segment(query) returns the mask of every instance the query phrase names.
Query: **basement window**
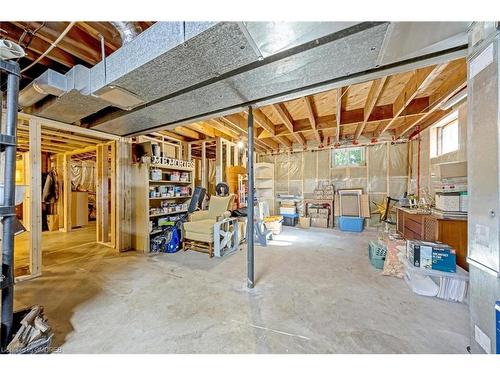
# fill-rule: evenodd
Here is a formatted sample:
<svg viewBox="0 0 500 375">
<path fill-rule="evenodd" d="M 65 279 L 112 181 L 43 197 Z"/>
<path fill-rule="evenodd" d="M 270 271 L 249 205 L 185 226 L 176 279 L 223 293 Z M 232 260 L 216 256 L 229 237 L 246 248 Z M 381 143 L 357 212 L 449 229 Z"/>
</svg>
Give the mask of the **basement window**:
<svg viewBox="0 0 500 375">
<path fill-rule="evenodd" d="M 357 148 L 334 149 L 332 153 L 332 164 L 334 167 L 365 166 L 365 151 L 364 147 L 355 147 Z"/>
<path fill-rule="evenodd" d="M 458 115 L 458 111 L 455 111 L 434 125 L 430 130 L 430 145 L 431 157 L 436 157 L 459 150 L 459 138 Z"/>
</svg>

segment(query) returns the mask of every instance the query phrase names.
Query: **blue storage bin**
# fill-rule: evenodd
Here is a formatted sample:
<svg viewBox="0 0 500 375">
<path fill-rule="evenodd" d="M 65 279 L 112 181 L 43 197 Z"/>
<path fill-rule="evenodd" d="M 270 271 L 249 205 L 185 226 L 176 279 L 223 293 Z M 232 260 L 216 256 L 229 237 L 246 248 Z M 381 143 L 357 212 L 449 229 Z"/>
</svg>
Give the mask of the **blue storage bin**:
<svg viewBox="0 0 500 375">
<path fill-rule="evenodd" d="M 339 217 L 339 226 L 342 231 L 358 232 L 362 232 L 364 227 L 364 218 L 356 217 L 352 217 L 343 216 Z"/>
<path fill-rule="evenodd" d="M 295 226 L 297 223 L 299 218 L 299 214 L 297 213 L 295 214 L 280 214 L 280 216 L 283 216 L 283 225 L 288 226 Z"/>
</svg>

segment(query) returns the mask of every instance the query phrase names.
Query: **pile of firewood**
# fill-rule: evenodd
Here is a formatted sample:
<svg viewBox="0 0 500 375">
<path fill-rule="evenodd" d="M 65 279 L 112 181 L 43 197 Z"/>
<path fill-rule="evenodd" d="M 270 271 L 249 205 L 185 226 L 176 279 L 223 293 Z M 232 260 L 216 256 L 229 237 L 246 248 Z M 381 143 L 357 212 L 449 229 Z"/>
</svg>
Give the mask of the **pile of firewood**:
<svg viewBox="0 0 500 375">
<path fill-rule="evenodd" d="M 47 353 L 49 349 L 50 343 L 53 335 L 43 313 L 43 307 L 39 305 L 34 305 L 29 313 L 25 315 L 21 322 L 19 329 L 14 337 L 7 347 L 8 353 Z"/>
</svg>

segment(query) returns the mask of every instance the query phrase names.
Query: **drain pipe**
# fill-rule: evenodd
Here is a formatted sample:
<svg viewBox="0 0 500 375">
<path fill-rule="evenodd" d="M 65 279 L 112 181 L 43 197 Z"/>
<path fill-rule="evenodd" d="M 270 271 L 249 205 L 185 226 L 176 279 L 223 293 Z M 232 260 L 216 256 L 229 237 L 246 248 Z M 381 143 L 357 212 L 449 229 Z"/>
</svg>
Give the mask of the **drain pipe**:
<svg viewBox="0 0 500 375">
<path fill-rule="evenodd" d="M 254 167 L 253 160 L 254 150 L 254 130 L 253 111 L 250 105 L 248 112 L 248 128 L 247 153 L 248 159 L 247 163 L 248 173 L 248 189 L 247 218 L 248 222 L 247 227 L 247 287 L 251 289 L 254 287 L 254 239 L 255 235 L 254 224 Z"/>
</svg>

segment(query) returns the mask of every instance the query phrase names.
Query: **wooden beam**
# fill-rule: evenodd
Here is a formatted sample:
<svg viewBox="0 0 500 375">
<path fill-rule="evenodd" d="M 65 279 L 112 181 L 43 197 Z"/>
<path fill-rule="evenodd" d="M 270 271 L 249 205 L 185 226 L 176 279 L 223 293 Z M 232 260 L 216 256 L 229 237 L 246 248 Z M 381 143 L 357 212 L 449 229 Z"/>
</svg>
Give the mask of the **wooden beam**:
<svg viewBox="0 0 500 375">
<path fill-rule="evenodd" d="M 230 128 L 225 124 L 221 121 L 213 120 L 208 120 L 208 121 L 204 123 L 207 123 L 214 128 L 219 131 L 226 134 L 227 135 L 232 138 L 235 139 L 239 138 L 241 136 L 241 132 L 236 131 Z"/>
<path fill-rule="evenodd" d="M 466 87 L 467 81 L 467 73 L 465 67 L 442 83 L 440 87 L 436 91 L 437 95 L 435 96 L 426 113 L 416 121 L 400 128 L 396 130 L 396 138 L 400 138 L 407 133 L 413 128 L 423 122 L 437 110 L 448 100 L 461 90 Z"/>
<path fill-rule="evenodd" d="M 80 43 L 76 42 L 67 35 L 67 36 L 58 43 L 57 48 L 87 63 L 94 65 L 100 60 L 100 49 L 88 49 L 83 50 L 79 47 Z M 18 27 L 24 30 L 38 30 L 36 33 L 36 37 L 50 44 L 51 44 L 60 36 L 60 32 L 54 30 L 46 25 L 52 23 L 26 22 L 12 22 Z"/>
<path fill-rule="evenodd" d="M 205 135 L 206 136 L 211 138 L 216 136 L 213 128 L 210 127 L 206 125 L 198 123 L 194 123 L 187 125 L 183 125 L 183 128 L 185 128 L 193 130 Z"/>
<path fill-rule="evenodd" d="M 91 152 L 96 152 L 96 146 L 90 146 L 80 149 L 75 149 L 71 151 L 66 152 L 66 154 L 71 155 L 69 156 L 80 154 Z"/>
<path fill-rule="evenodd" d="M 227 130 L 226 128 L 220 127 L 217 125 L 212 125 L 206 122 L 197 122 L 186 126 L 189 127 L 211 138 L 216 137 L 220 137 L 225 139 L 232 142 L 235 138 L 239 138 L 236 132 Z M 224 131 L 219 130 L 223 129 Z"/>
<path fill-rule="evenodd" d="M 163 136 L 170 138 L 174 140 L 181 141 L 186 141 L 186 137 L 182 136 L 168 130 L 162 130 L 157 132 Z"/>
<path fill-rule="evenodd" d="M 260 109 L 257 108 L 253 110 L 253 111 L 255 122 L 261 127 L 274 136 L 275 134 L 275 126 Z"/>
<path fill-rule="evenodd" d="M 279 148 L 279 143 L 274 140 L 275 139 L 269 138 L 264 138 L 266 139 L 262 139 L 262 141 L 271 151 L 278 150 Z"/>
<path fill-rule="evenodd" d="M 188 138 L 199 140 L 203 138 L 199 133 L 191 129 L 185 127 L 179 126 L 173 129 L 174 132 Z"/>
<path fill-rule="evenodd" d="M 97 139 L 86 137 L 81 136 L 69 133 L 53 131 L 48 129 L 42 128 L 42 135 L 56 136 L 60 138 L 78 141 L 88 145 L 97 144 L 103 141 Z"/>
<path fill-rule="evenodd" d="M 22 112 L 18 112 L 18 118 L 24 120 L 39 119 L 41 123 L 43 128 L 48 128 L 58 130 L 65 132 L 71 132 L 75 134 L 96 138 L 100 140 L 119 140 L 122 138 L 116 135 L 95 130 L 82 127 L 61 122 L 40 117 Z"/>
<path fill-rule="evenodd" d="M 342 122 L 342 109 L 345 104 L 347 97 L 347 87 L 341 87 L 337 88 L 337 102 L 335 108 L 335 120 L 336 124 L 335 131 L 335 142 L 338 143 L 340 142 L 340 133 L 341 131 L 340 126 Z"/>
<path fill-rule="evenodd" d="M 304 102 L 309 121 L 314 132 L 314 135 L 317 141 L 320 146 L 322 143 L 322 139 L 317 128 L 317 125 L 315 116 L 313 108 L 313 101 L 312 97 L 308 96 L 302 98 Z"/>
<path fill-rule="evenodd" d="M 290 132 L 291 133 L 295 132 L 294 131 L 293 120 L 288 112 L 286 108 L 283 103 L 280 103 L 272 105 L 272 109 L 273 109 L 275 113 L 280 119 Z"/>
<path fill-rule="evenodd" d="M 78 63 L 74 56 L 56 47 L 51 52 L 46 55 L 46 57 L 63 65 L 67 67 L 72 67 Z M 30 41 L 28 45 L 22 42 L 20 43 L 23 48 L 31 50 L 35 52 L 40 55 L 46 52 L 49 48 L 52 45 L 36 36 L 33 36 Z M 2 25 L 2 29 L 6 31 L 6 34 L 10 40 L 18 43 L 22 36 L 24 31 L 24 29 L 19 28 L 13 24 L 5 21 Z"/>
<path fill-rule="evenodd" d="M 366 100 L 364 108 L 364 115 L 363 122 L 358 125 L 356 129 L 354 139 L 354 143 L 356 143 L 360 136 L 363 132 L 370 116 L 382 92 L 388 77 L 383 77 L 376 80 L 372 81 L 371 87 Z"/>
<path fill-rule="evenodd" d="M 273 139 L 275 139 L 282 145 L 286 148 L 289 149 L 292 147 L 292 142 L 285 136 L 278 136 Z"/>
<path fill-rule="evenodd" d="M 279 117 L 286 127 L 300 144 L 304 147 L 306 146 L 306 142 L 304 138 L 301 134 L 295 132 L 294 129 L 294 124 L 293 126 L 294 121 L 284 105 L 285 104 L 280 103 L 272 105 L 272 107 L 278 117 Z M 274 128 L 273 131 L 274 133 Z"/>
<path fill-rule="evenodd" d="M 214 121 L 221 121 L 230 125 L 241 131 L 242 134 L 246 135 L 248 134 L 247 129 L 247 122 L 245 118 L 244 114 L 237 114 L 229 115 Z M 254 136 L 254 146 L 266 149 L 269 147 L 259 139 Z"/>
<path fill-rule="evenodd" d="M 103 36 L 105 44 L 111 51 L 117 50 L 121 45 L 119 34 L 115 29 L 113 33 L 113 31 L 105 27 L 103 27 L 102 22 L 77 22 L 76 26 L 82 30 L 86 32 L 96 40 L 100 42 L 100 36 Z"/>
<path fill-rule="evenodd" d="M 436 65 L 428 67 L 422 68 L 415 71 L 398 96 L 393 103 L 393 119 L 383 126 L 380 126 L 375 133 L 377 137 L 389 129 L 394 123 L 399 116 L 409 104 L 414 99 L 418 93 L 428 87 L 432 82 L 443 70 L 445 66 Z"/>
</svg>

